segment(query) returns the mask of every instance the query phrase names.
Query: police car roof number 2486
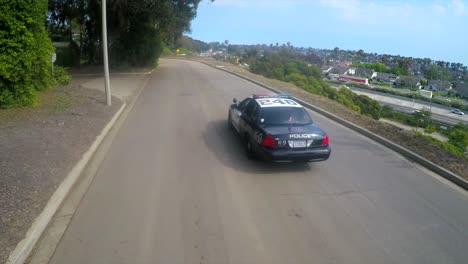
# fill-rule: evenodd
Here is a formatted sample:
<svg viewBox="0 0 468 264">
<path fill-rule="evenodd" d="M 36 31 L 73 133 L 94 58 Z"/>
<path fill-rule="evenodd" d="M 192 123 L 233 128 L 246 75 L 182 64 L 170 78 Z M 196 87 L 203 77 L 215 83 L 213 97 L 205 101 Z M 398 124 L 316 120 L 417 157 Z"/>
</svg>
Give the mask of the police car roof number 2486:
<svg viewBox="0 0 468 264">
<path fill-rule="evenodd" d="M 262 98 L 260 99 L 256 99 L 256 100 L 260 105 L 262 107 L 279 107 L 283 106 L 283 107 L 287 106 L 292 107 L 303 107 L 291 99 L 270 98 Z"/>
</svg>

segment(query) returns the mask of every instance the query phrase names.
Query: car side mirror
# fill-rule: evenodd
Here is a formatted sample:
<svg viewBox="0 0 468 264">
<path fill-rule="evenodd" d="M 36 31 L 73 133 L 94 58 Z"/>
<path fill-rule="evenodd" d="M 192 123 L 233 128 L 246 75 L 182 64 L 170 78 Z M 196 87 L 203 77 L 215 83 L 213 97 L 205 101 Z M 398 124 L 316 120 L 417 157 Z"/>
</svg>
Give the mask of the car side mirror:
<svg viewBox="0 0 468 264">
<path fill-rule="evenodd" d="M 238 102 L 236 98 L 233 98 L 233 103 L 236 104 L 238 103 L 236 102 Z"/>
</svg>

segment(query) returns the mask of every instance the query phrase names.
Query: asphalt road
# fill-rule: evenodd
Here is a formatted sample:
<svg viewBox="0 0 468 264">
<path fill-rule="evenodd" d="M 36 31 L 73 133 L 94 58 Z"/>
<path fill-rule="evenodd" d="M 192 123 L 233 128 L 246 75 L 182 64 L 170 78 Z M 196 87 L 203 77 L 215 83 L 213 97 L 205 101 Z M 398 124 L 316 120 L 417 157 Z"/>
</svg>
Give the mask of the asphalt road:
<svg viewBox="0 0 468 264">
<path fill-rule="evenodd" d="M 91 186 L 83 199 L 53 256 L 51 263 L 156 263 L 160 264 L 197 263 L 231 264 L 290 263 L 371 263 L 465 263 L 468 258 L 468 196 L 462 191 L 380 145 L 317 114 L 313 114 L 314 120 L 329 133 L 333 149 L 331 159 L 325 162 L 310 164 L 270 164 L 246 159 L 238 137 L 228 129 L 226 121 L 228 107 L 233 97 L 242 98 L 265 90 L 246 81 L 195 62 L 168 60 L 163 60 L 116 137 Z"/>
</svg>

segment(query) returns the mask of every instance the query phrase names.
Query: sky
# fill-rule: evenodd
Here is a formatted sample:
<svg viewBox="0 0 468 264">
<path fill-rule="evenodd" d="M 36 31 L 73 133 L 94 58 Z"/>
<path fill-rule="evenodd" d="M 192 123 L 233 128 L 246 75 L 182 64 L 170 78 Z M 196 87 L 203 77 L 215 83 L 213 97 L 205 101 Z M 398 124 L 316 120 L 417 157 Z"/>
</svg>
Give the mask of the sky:
<svg viewBox="0 0 468 264">
<path fill-rule="evenodd" d="M 341 49 L 354 50 L 362 49 L 366 52 L 424 58 L 460 63 L 468 66 L 468 0 L 387 0 L 263 0 L 216 0 L 212 3 L 206 0 L 202 0 L 199 6 L 197 16 L 192 23 L 192 31 L 188 36 L 207 42 L 228 40 L 230 44 L 272 44 L 290 42 L 293 46 L 332 49 L 336 47 Z"/>
</svg>

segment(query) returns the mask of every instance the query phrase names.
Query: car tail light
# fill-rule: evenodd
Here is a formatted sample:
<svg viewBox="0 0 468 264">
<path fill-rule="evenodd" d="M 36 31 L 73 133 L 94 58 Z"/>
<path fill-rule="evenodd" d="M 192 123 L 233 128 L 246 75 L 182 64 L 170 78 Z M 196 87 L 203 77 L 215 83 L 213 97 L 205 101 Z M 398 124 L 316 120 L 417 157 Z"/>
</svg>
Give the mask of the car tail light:
<svg viewBox="0 0 468 264">
<path fill-rule="evenodd" d="M 272 135 L 269 134 L 265 137 L 264 138 L 262 144 L 263 146 L 272 148 L 276 148 L 277 146 L 276 142 Z"/>
<path fill-rule="evenodd" d="M 329 143 L 329 138 L 327 134 L 325 134 L 323 138 L 321 146 L 322 145 L 323 146 L 327 146 Z"/>
</svg>

